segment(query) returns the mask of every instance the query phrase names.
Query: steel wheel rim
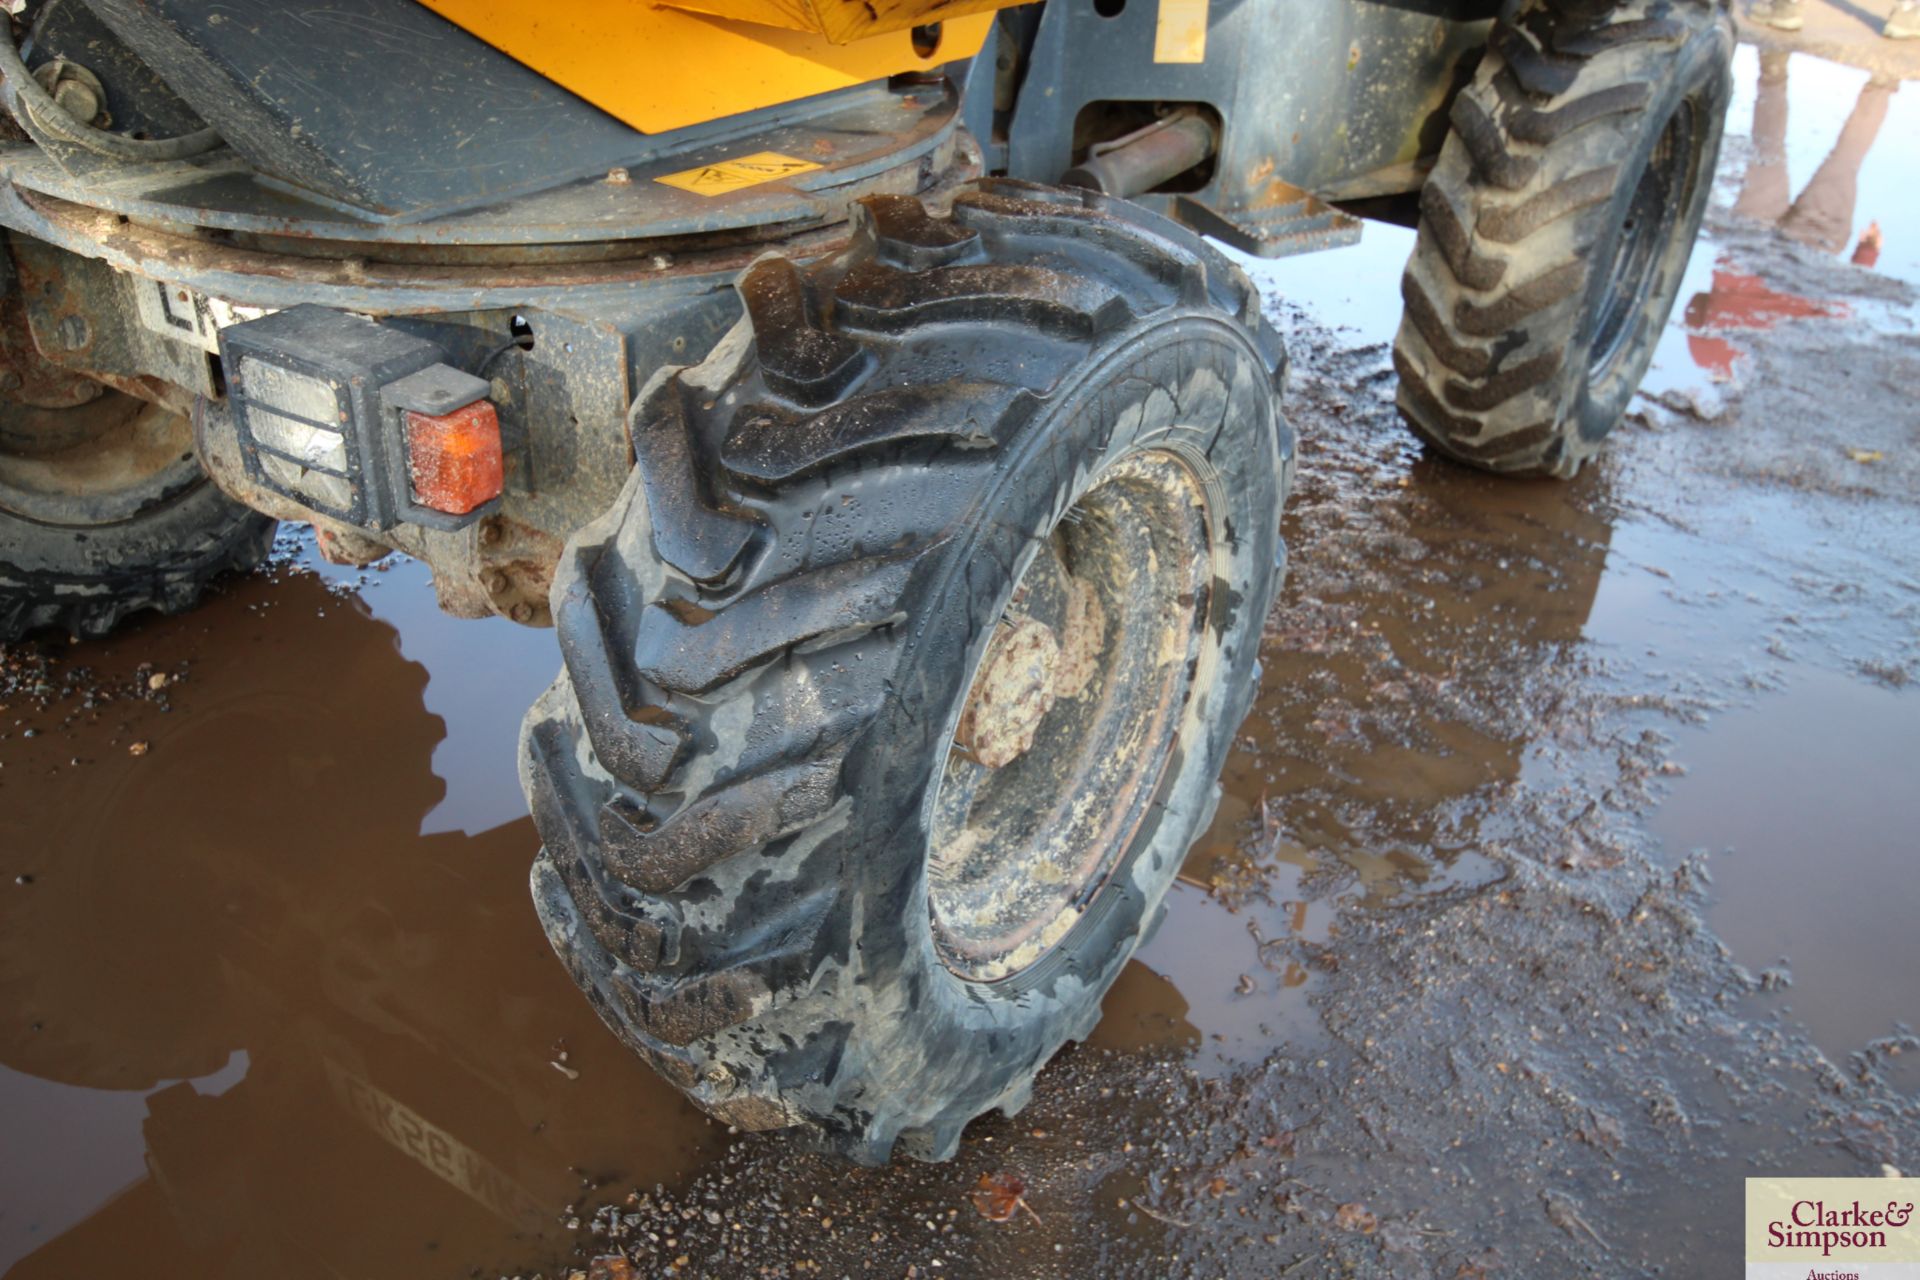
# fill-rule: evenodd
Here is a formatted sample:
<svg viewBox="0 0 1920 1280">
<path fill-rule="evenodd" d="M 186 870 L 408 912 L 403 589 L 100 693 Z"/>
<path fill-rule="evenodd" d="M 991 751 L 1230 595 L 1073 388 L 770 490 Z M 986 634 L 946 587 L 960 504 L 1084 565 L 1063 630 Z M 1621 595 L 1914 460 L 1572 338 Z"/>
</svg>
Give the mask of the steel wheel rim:
<svg viewBox="0 0 1920 1280">
<path fill-rule="evenodd" d="M 84 421 L 77 440 L 46 449 L 0 444 L 0 512 L 53 527 L 90 528 L 122 522 L 198 482 L 202 474 L 193 452 L 192 427 L 186 416 L 111 390 L 94 402 L 61 411 Z"/>
<path fill-rule="evenodd" d="M 1589 367 L 1589 381 L 1600 382 L 1613 372 L 1627 347 L 1637 319 L 1651 297 L 1660 265 L 1691 194 L 1694 172 L 1694 115 L 1691 102 L 1683 101 L 1670 117 L 1638 179 L 1609 262 Z"/>
<path fill-rule="evenodd" d="M 968 697 L 928 795 L 928 906 L 936 950 L 945 967 L 969 982 L 995 982 L 1023 973 L 1055 950 L 1102 896 L 1151 806 L 1175 753 L 1184 712 L 1204 677 L 1196 674 L 1213 596 L 1212 546 L 1206 489 L 1187 461 L 1170 450 L 1147 448 L 1110 467 L 1056 525 L 1023 572 L 968 680 Z M 1051 646 L 1036 635 L 1036 626 L 1053 633 Z"/>
</svg>

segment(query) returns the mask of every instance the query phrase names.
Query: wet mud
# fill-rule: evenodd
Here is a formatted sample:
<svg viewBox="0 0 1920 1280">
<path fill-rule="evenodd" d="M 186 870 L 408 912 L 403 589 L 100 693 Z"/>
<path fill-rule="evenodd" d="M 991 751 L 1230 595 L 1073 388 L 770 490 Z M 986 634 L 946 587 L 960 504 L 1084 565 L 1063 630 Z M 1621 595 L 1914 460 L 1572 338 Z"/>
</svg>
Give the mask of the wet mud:
<svg viewBox="0 0 1920 1280">
<path fill-rule="evenodd" d="M 1295 357 L 1289 407 L 1303 444 L 1287 531 L 1294 570 L 1263 642 L 1264 687 L 1226 772 L 1227 798 L 1174 889 L 1166 922 L 1113 989 L 1097 1034 L 1047 1068 L 1025 1113 L 973 1124 L 954 1163 L 853 1170 L 775 1135 L 733 1135 L 698 1115 L 606 1035 L 548 953 L 525 896 L 534 837 L 512 775 L 513 727 L 556 665 L 550 634 L 441 618 L 418 566 L 331 570 L 293 533 L 276 565 L 181 619 L 149 619 L 98 646 L 38 641 L 0 658 L 0 1271 L 23 1280 L 124 1272 L 155 1276 L 1045 1276 L 1710 1277 L 1739 1275 L 1742 1178 L 1780 1172 L 1873 1175 L 1920 1165 L 1915 848 L 1920 731 L 1919 214 L 1904 193 L 1920 89 L 1889 92 L 1877 137 L 1858 144 L 1867 73 L 1745 49 L 1714 210 L 1647 389 L 1597 465 L 1572 484 L 1496 481 L 1423 456 L 1396 421 L 1388 356 L 1405 234 L 1374 227 L 1357 248 L 1257 268 Z M 1788 210 L 1825 168 L 1817 242 L 1740 202 L 1786 187 Z"/>
</svg>

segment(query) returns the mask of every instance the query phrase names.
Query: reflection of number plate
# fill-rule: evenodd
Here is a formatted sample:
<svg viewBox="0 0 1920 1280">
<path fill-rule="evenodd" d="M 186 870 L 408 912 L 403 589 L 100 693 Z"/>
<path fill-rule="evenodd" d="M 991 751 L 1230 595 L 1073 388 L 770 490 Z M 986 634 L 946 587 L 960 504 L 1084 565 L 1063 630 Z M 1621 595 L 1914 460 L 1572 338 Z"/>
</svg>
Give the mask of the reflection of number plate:
<svg viewBox="0 0 1920 1280">
<path fill-rule="evenodd" d="M 507 1174 L 476 1151 L 370 1083 L 326 1058 L 325 1067 L 337 1098 L 379 1136 L 506 1221 L 527 1230 L 551 1221 L 551 1212 Z"/>
<path fill-rule="evenodd" d="M 267 308 L 237 304 L 209 296 L 186 286 L 136 277 L 135 290 L 141 320 L 150 330 L 217 354 L 219 331 L 226 326 L 267 315 Z"/>
</svg>

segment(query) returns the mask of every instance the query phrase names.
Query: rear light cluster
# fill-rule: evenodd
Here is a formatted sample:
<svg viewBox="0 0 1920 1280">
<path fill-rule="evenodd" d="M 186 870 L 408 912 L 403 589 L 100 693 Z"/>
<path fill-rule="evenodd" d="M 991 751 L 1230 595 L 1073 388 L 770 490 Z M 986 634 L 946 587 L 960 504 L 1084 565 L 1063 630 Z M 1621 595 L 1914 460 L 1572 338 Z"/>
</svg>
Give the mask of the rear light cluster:
<svg viewBox="0 0 1920 1280">
<path fill-rule="evenodd" d="M 495 508 L 505 483 L 499 420 L 485 381 L 445 363 L 446 353 L 434 343 L 360 317 L 308 304 L 224 329 L 221 336 L 223 357 L 247 467 L 253 480 L 305 506 L 354 525 L 383 530 L 402 520 L 440 528 L 460 528 Z"/>
</svg>

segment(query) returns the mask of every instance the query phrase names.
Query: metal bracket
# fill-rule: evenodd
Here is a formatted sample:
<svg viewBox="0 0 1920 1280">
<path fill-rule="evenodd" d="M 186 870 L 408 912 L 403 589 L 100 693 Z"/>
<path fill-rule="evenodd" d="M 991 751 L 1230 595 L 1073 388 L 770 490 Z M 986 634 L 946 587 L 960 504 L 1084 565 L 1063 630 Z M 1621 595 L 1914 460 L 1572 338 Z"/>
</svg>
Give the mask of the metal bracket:
<svg viewBox="0 0 1920 1280">
<path fill-rule="evenodd" d="M 1274 202 L 1256 208 L 1221 211 L 1183 194 L 1173 197 L 1170 214 L 1177 220 L 1236 249 L 1260 257 L 1271 258 L 1350 245 L 1360 240 L 1362 221 L 1335 208 L 1307 192 L 1280 184 L 1285 189 Z"/>
</svg>

